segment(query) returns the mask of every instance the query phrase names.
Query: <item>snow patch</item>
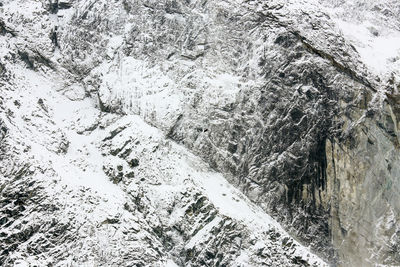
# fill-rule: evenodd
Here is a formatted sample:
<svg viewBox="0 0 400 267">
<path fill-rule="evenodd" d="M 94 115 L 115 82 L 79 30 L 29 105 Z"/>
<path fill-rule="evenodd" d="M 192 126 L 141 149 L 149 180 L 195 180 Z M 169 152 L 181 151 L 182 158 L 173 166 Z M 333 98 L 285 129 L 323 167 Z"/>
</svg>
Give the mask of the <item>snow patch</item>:
<svg viewBox="0 0 400 267">
<path fill-rule="evenodd" d="M 359 53 L 364 63 L 376 74 L 383 75 L 393 70 L 400 65 L 400 32 L 388 31 L 378 31 L 374 26 L 374 25 L 367 21 L 363 23 L 357 23 L 336 19 L 336 23 L 347 39 L 351 41 L 351 42 Z"/>
</svg>

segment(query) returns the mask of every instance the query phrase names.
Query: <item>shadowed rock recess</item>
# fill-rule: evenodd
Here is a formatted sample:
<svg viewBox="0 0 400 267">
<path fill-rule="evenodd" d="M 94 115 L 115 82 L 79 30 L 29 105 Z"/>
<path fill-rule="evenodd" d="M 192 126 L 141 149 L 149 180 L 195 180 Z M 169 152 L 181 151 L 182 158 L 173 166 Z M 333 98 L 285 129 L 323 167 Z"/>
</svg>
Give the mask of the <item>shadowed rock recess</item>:
<svg viewBox="0 0 400 267">
<path fill-rule="evenodd" d="M 0 266 L 43 266 L 370 266 L 398 266 L 400 262 L 400 47 L 394 47 L 400 36 L 398 24 L 400 4 L 389 0 L 379 2 L 307 0 L 290 1 L 232 0 L 209 1 L 205 0 L 90 0 L 42 1 L 2 0 L 0 7 Z M 381 43 L 395 51 L 383 60 L 375 48 Z"/>
</svg>

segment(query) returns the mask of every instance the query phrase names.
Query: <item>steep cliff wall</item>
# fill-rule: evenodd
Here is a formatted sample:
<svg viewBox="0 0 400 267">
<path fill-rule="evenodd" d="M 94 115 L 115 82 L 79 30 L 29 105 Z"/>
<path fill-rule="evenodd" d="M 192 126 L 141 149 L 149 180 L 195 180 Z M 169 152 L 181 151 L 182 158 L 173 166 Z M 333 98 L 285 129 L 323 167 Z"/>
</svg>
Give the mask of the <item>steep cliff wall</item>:
<svg viewBox="0 0 400 267">
<path fill-rule="evenodd" d="M 81 97 L 90 96 L 97 101 L 97 107 L 107 114 L 138 114 L 148 123 L 162 130 L 167 137 L 183 145 L 202 158 L 214 169 L 223 172 L 230 181 L 255 203 L 281 222 L 289 232 L 334 264 L 346 266 L 364 266 L 377 264 L 399 264 L 399 151 L 399 114 L 397 61 L 393 61 L 385 68 L 394 72 L 371 72 L 371 61 L 365 57 L 364 43 L 346 32 L 338 19 L 350 16 L 349 12 L 338 13 L 339 2 L 319 1 L 330 8 L 318 6 L 318 1 L 143 1 L 124 0 L 120 1 L 75 1 L 42 3 L 52 19 L 41 19 L 42 29 L 48 36 L 40 41 L 40 55 L 29 49 L 21 49 L 21 57 L 29 67 L 46 63 L 43 57 L 52 59 L 46 65 L 51 68 L 52 61 L 66 79 L 65 88 L 85 87 Z M 368 5 L 357 19 L 370 9 L 380 15 L 384 12 Z M 9 16 L 8 24 L 21 24 L 20 19 Z M 392 20 L 388 19 L 383 25 L 397 31 Z M 348 10 L 355 10 L 359 2 L 348 3 Z M 397 7 L 396 3 L 388 1 L 381 4 L 388 7 Z"/>
<path fill-rule="evenodd" d="M 334 246 L 338 248 L 339 258 L 348 258 L 344 265 L 361 266 L 372 266 L 376 262 L 391 265 L 397 265 L 399 261 L 398 247 L 400 234 L 399 229 L 399 198 L 397 192 L 399 188 L 399 175 L 398 160 L 399 162 L 397 120 L 392 111 L 393 105 L 386 102 L 383 107 L 384 111 L 380 115 L 361 118 L 363 109 L 356 108 L 353 112 L 353 121 L 356 125 L 349 134 L 349 138 L 345 143 L 333 138 L 326 145 L 328 167 L 327 171 L 328 183 L 330 183 L 330 195 L 332 200 L 331 215 L 332 239 Z"/>
<path fill-rule="evenodd" d="M 398 152 L 395 145 L 383 147 L 377 142 L 378 149 L 363 153 L 359 142 L 361 125 L 366 124 L 367 131 L 377 131 L 385 143 L 390 142 L 384 128 L 378 126 L 385 108 L 382 84 L 362 64 L 354 47 L 341 36 L 327 16 L 310 3 L 248 2 L 222 1 L 218 2 L 196 1 L 192 2 L 174 1 L 159 2 L 145 1 L 114 2 L 112 8 L 98 2 L 86 3 L 77 9 L 71 22 L 66 26 L 60 42 L 63 51 L 78 52 L 81 60 L 74 65 L 72 59 L 64 61 L 65 66 L 77 66 L 90 74 L 87 80 L 88 90 L 98 94 L 102 109 L 116 112 L 140 114 L 148 122 L 164 130 L 170 138 L 181 143 L 205 159 L 212 167 L 229 175 L 231 181 L 256 203 L 280 220 L 290 231 L 334 262 L 346 264 L 365 264 L 370 261 L 394 263 L 399 260 L 388 256 L 394 248 L 388 240 L 395 238 L 395 226 L 389 226 L 387 240 L 373 237 L 378 221 L 385 221 L 393 214 L 397 217 L 396 199 L 385 200 L 385 195 L 395 195 L 396 186 L 384 189 L 386 193 L 378 194 L 374 205 L 367 204 L 368 194 L 376 193 L 379 176 L 395 181 L 397 176 L 394 166 L 392 173 L 374 160 L 368 163 L 367 159 L 392 150 L 391 165 L 395 166 Z M 354 163 L 338 156 L 341 147 L 357 154 Z M 72 31 L 83 31 L 85 35 L 68 35 Z M 343 245 L 343 240 L 353 240 L 350 246 Z M 384 205 L 389 212 L 385 215 L 380 213 Z M 364 162 L 362 168 L 355 162 Z M 76 50 L 77 45 L 86 48 Z M 373 255 L 371 247 L 379 256 Z"/>
</svg>

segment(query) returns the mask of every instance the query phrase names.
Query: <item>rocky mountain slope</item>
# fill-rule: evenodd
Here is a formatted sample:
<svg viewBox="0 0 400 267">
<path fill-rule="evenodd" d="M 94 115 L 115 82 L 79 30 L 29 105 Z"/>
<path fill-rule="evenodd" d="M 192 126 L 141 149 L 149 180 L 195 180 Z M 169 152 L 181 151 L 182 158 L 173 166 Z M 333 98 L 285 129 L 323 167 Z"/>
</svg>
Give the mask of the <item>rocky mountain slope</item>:
<svg viewBox="0 0 400 267">
<path fill-rule="evenodd" d="M 399 4 L 395 1 L 280 1 L 199 0 L 45 1 L 2 0 L 0 4 L 0 96 L 1 202 L 0 263 L 6 266 L 282 266 L 367 266 L 400 264 L 400 180 L 399 125 L 400 53 Z"/>
<path fill-rule="evenodd" d="M 216 265 L 225 266 L 274 265 L 301 266 L 306 263 L 315 266 L 325 264 L 286 233 L 279 224 L 250 202 L 220 175 L 211 170 L 199 159 L 168 139 L 158 130 L 146 124 L 138 116 L 122 116 L 102 112 L 96 108 L 92 100 L 80 96 L 80 88 L 74 88 L 74 93 L 61 90 L 62 77 L 49 73 L 44 76 L 17 64 L 6 64 L 6 76 L 12 87 L 4 86 L 2 101 L 7 110 L 3 112 L 2 164 L 1 233 L 1 253 L 0 260 L 2 266 L 176 266 L 193 266 Z"/>
</svg>

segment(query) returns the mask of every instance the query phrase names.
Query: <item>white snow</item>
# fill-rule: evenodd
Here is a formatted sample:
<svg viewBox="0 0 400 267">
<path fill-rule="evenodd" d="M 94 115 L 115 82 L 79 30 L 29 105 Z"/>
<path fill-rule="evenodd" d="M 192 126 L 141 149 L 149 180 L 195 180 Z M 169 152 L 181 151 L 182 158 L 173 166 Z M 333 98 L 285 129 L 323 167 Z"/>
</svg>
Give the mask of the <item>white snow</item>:
<svg viewBox="0 0 400 267">
<path fill-rule="evenodd" d="M 169 260 L 165 263 L 164 267 L 178 267 L 178 266 L 173 260 Z"/>
<path fill-rule="evenodd" d="M 118 66 L 111 64 L 105 63 L 98 67 L 95 72 L 101 73 L 104 77 L 99 91 L 102 101 L 107 104 L 113 103 L 114 105 L 118 102 L 124 112 L 130 113 L 139 114 L 148 119 L 157 121 L 166 128 L 174 122 L 176 118 L 175 114 L 179 114 L 183 104 L 183 93 L 179 91 L 177 85 L 159 69 L 156 67 L 152 68 L 148 68 L 145 62 L 129 57 L 122 59 Z M 148 77 L 157 77 L 157 79 L 148 79 Z M 153 112 L 157 108 L 157 113 Z"/>
<path fill-rule="evenodd" d="M 347 21 L 340 19 L 335 19 L 336 23 L 339 28 L 347 39 L 354 45 L 364 63 L 376 74 L 383 75 L 394 70 L 400 63 L 400 32 L 385 30 L 378 31 L 373 24 L 368 21 L 361 23 Z M 376 35 L 374 35 L 374 31 Z"/>
</svg>

